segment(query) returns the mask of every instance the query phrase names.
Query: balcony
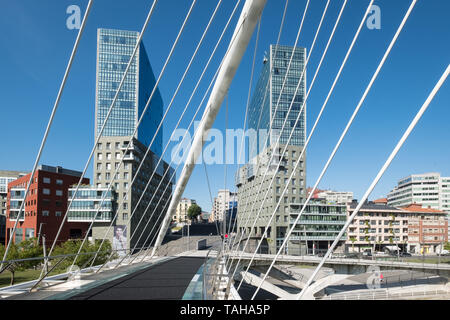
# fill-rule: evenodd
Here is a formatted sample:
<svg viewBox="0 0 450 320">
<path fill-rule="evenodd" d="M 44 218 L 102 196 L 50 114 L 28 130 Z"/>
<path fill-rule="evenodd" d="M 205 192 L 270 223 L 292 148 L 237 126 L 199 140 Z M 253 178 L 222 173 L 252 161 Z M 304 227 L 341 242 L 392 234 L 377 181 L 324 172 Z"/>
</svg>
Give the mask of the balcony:
<svg viewBox="0 0 450 320">
<path fill-rule="evenodd" d="M 16 221 L 18 216 L 18 212 L 11 212 L 9 216 L 9 220 L 12 221 Z M 25 214 L 23 211 L 20 215 L 19 221 L 22 222 L 25 220 Z"/>
<path fill-rule="evenodd" d="M 23 200 L 25 198 L 25 194 L 26 190 L 24 189 L 11 189 L 10 195 L 10 199 L 13 200 Z"/>
<path fill-rule="evenodd" d="M 89 211 L 70 211 L 68 215 L 67 221 L 70 222 L 86 222 L 91 223 L 96 213 L 95 211 L 87 212 Z M 112 212 L 99 212 L 96 217 L 95 222 L 111 222 L 112 218 Z"/>
</svg>

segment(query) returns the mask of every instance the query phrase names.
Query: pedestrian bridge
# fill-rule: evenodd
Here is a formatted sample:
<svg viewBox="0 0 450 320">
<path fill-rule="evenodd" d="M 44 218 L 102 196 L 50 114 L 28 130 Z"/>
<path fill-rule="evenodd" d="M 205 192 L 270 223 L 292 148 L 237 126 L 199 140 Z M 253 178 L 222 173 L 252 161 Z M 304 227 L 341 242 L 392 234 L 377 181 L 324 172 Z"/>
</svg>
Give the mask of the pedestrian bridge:
<svg viewBox="0 0 450 320">
<path fill-rule="evenodd" d="M 450 264 L 437 264 L 410 262 L 361 259 L 341 258 L 330 258 L 325 262 L 324 266 L 333 269 L 336 274 L 356 274 L 365 273 L 370 266 L 376 266 L 383 270 L 401 270 L 418 271 L 448 278 L 450 278 Z M 276 264 L 288 264 L 312 266 L 317 266 L 323 258 L 312 256 L 302 256 L 280 255 L 276 260 Z M 257 266 L 268 265 L 274 260 L 276 256 L 272 254 L 256 254 L 253 259 L 252 266 Z M 240 264 L 245 265 L 251 261 L 253 254 L 247 253 L 243 253 L 240 251 L 233 251 L 228 254 L 229 258 L 235 261 L 240 259 Z"/>
</svg>

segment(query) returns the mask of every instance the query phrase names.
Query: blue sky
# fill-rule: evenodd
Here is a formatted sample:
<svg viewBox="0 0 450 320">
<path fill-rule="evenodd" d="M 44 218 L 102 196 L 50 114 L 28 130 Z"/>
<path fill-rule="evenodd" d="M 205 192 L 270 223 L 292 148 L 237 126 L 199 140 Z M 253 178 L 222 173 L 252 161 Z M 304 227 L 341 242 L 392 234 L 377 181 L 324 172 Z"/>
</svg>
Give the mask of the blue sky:
<svg viewBox="0 0 450 320">
<path fill-rule="evenodd" d="M 450 2 L 446 0 L 423 0 L 418 2 L 399 39 L 323 181 L 319 187 L 352 192 L 360 198 L 449 63 L 450 49 Z M 31 170 L 77 33 L 66 28 L 67 6 L 74 4 L 86 9 L 87 0 L 2 1 L 0 14 L 1 108 L 1 123 L 4 139 L 0 160 L 0 170 Z M 96 31 L 101 27 L 140 31 L 152 1 L 117 1 L 95 0 L 84 34 L 42 158 L 41 163 L 82 170 L 94 142 Z M 382 12 L 381 30 L 364 28 L 307 151 L 307 185 L 314 184 L 409 6 L 410 0 L 376 0 Z M 396 184 L 397 180 L 412 173 L 435 172 L 450 176 L 450 83 L 447 82 L 373 193 L 372 198 L 384 196 Z M 369 0 L 354 0 L 349 2 L 329 52 L 308 101 L 307 112 L 308 133 L 331 85 L 357 28 Z M 159 2 L 144 39 L 154 72 L 158 76 L 191 2 L 187 0 L 165 0 Z M 163 100 L 168 104 L 217 2 L 212 0 L 198 0 L 190 20 L 160 85 Z M 164 142 L 168 139 L 217 40 L 236 2 L 225 0 L 178 97 L 164 127 Z M 255 41 L 254 36 L 229 91 L 229 128 L 242 128 Z M 260 72 L 264 53 L 276 40 L 285 1 L 269 0 L 262 18 L 254 85 Z M 308 82 L 312 78 L 342 3 L 333 0 L 308 67 Z M 211 207 L 203 166 L 197 166 L 184 196 L 196 199 L 205 210 L 210 211 Z M 306 0 L 291 0 L 280 44 L 293 45 Z M 181 126 L 186 128 L 223 55 L 237 21 L 236 16 Z M 309 48 L 327 0 L 313 0 L 308 11 L 299 45 Z M 224 186 L 224 165 L 207 166 L 213 193 Z M 236 166 L 227 167 L 227 188 L 235 189 L 233 183 Z M 222 131 L 225 127 L 225 113 L 223 107 L 214 126 Z M 92 179 L 92 168 L 87 176 Z"/>
</svg>

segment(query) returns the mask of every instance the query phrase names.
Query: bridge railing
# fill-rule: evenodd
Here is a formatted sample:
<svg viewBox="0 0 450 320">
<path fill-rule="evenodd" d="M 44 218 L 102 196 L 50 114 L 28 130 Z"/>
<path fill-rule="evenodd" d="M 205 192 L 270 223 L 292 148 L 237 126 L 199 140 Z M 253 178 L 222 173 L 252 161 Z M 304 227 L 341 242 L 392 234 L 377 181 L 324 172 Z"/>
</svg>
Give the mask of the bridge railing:
<svg viewBox="0 0 450 320">
<path fill-rule="evenodd" d="M 388 290 L 373 290 L 370 292 L 359 293 L 337 294 L 326 296 L 320 298 L 317 300 L 396 300 L 409 298 L 414 297 L 418 298 L 423 297 L 431 297 L 435 296 L 438 297 L 442 297 L 450 294 L 450 289 L 442 286 L 442 287 L 431 290 L 424 287 L 423 290 L 412 290 L 408 292 L 397 292 L 393 293 Z"/>
<path fill-rule="evenodd" d="M 5 272 L 10 272 L 11 278 L 9 285 L 5 284 L 5 277 L 3 277 L 3 285 L 0 281 L 0 293 L 7 295 L 8 291 L 20 288 L 20 291 L 35 291 L 42 286 L 48 287 L 76 279 L 80 279 L 84 276 L 107 269 L 109 265 L 116 266 L 116 262 L 122 257 L 127 256 L 134 257 L 133 253 L 130 254 L 130 249 L 109 250 L 105 250 L 90 252 L 81 252 L 77 254 L 67 254 L 59 255 L 34 257 L 21 259 L 15 259 L 0 261 L 0 265 L 4 265 L 0 271 L 0 275 L 4 275 Z M 136 248 L 143 251 L 150 249 L 150 247 Z M 17 277 L 22 281 L 16 283 Z M 28 279 L 23 276 L 26 272 Z"/>
</svg>

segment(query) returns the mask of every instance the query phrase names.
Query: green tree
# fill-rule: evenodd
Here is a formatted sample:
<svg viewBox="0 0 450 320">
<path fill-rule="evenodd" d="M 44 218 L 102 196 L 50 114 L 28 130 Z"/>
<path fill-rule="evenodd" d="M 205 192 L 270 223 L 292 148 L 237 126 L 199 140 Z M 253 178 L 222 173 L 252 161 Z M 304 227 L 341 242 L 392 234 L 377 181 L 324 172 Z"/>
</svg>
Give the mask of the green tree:
<svg viewBox="0 0 450 320">
<path fill-rule="evenodd" d="M 42 257 L 42 247 L 38 244 L 37 239 L 34 238 L 23 241 L 19 244 L 11 243 L 10 249 L 6 258 L 7 261 L 28 259 L 33 258 Z M 10 286 L 14 285 L 15 279 L 15 273 L 18 271 L 22 271 L 30 269 L 35 268 L 42 263 L 42 260 L 36 258 L 36 260 L 17 262 L 7 265 L 6 264 L 2 267 L 8 267 L 6 268 L 11 274 L 11 279 Z M 4 245 L 0 245 L 0 257 L 3 258 L 6 249 Z"/>
<path fill-rule="evenodd" d="M 91 264 L 95 254 L 91 254 L 97 252 L 100 247 L 102 240 L 96 240 L 92 243 L 88 241 L 85 242 L 81 250 L 80 249 L 82 243 L 82 240 L 71 240 L 65 242 L 60 246 L 55 248 L 51 256 L 68 255 L 75 255 L 80 250 L 80 254 L 75 261 L 75 265 L 81 268 Z M 99 265 L 105 263 L 111 253 L 112 247 L 110 241 L 106 240 L 102 246 L 99 252 L 96 257 L 93 265 Z M 58 265 L 57 270 L 63 271 L 69 268 L 72 264 L 75 258 L 75 256 L 67 258 Z M 57 263 L 58 259 L 54 262 Z"/>
<path fill-rule="evenodd" d="M 194 204 L 189 207 L 187 216 L 191 221 L 193 220 L 197 220 L 199 215 L 201 215 L 202 211 L 201 207 L 196 204 Z"/>
</svg>

